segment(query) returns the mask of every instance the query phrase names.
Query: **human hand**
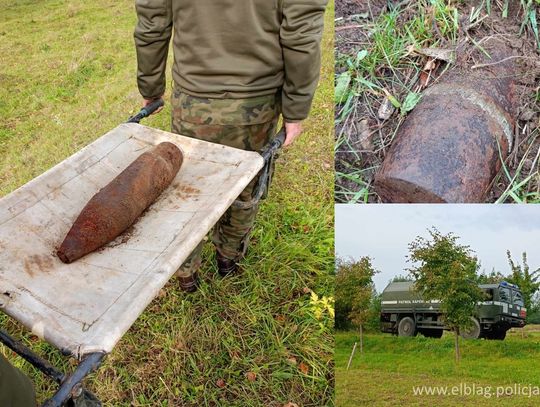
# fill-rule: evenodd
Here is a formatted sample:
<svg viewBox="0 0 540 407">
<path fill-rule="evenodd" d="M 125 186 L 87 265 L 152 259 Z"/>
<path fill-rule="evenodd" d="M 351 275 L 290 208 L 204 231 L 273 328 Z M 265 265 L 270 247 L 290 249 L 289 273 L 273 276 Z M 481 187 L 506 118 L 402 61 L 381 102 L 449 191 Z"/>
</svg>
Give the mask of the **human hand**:
<svg viewBox="0 0 540 407">
<path fill-rule="evenodd" d="M 284 148 L 292 144 L 295 140 L 302 132 L 303 131 L 302 126 L 302 122 L 290 123 L 285 122 L 285 132 L 286 136 L 284 144 Z"/>
<path fill-rule="evenodd" d="M 143 98 L 143 108 L 146 107 L 157 100 L 162 99 L 162 98 L 163 95 L 158 97 L 150 99 Z M 165 106 L 161 106 L 152 113 L 152 114 L 156 114 L 163 110 L 163 107 Z"/>
</svg>

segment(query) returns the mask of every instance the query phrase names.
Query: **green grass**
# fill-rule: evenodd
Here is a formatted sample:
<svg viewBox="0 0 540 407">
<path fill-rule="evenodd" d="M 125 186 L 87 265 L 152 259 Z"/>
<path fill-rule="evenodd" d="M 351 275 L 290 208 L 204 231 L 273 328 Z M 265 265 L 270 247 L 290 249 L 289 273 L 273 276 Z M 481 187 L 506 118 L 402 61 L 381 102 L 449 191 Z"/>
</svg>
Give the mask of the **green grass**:
<svg viewBox="0 0 540 407">
<path fill-rule="evenodd" d="M 363 405 L 370 406 L 468 406 L 538 406 L 538 397 L 514 396 L 496 397 L 498 387 L 504 388 L 516 384 L 523 386 L 540 386 L 540 368 L 532 362 L 540 357 L 540 333 L 537 326 L 530 326 L 525 329 L 523 337 L 521 329 L 510 332 L 504 341 L 493 341 L 481 340 L 461 341 L 462 360 L 458 366 L 454 361 L 454 346 L 452 333 L 445 333 L 441 339 L 426 338 L 420 335 L 414 338 L 401 338 L 386 334 L 372 333 L 365 336 L 364 355 L 355 354 L 350 370 L 346 370 L 347 363 L 355 341 L 358 341 L 358 334 L 351 332 L 339 332 L 336 336 L 336 406 L 342 407 Z M 480 395 L 442 396 L 433 395 L 421 397 L 413 394 L 413 386 L 460 386 L 460 382 L 470 386 L 491 386 L 492 398 Z"/>
<path fill-rule="evenodd" d="M 308 288 L 321 296 L 333 296 L 333 155 L 333 2 L 327 12 L 321 81 L 310 118 L 305 123 L 306 132 L 279 160 L 272 190 L 262 207 L 242 275 L 224 279 L 217 278 L 211 245 L 206 246 L 200 291 L 191 295 L 184 294 L 172 279 L 123 338 L 98 372 L 91 376 L 88 385 L 108 406 L 280 406 L 291 401 L 301 406 L 333 406 L 333 334 L 329 312 L 311 302 Z M 91 2 L 58 0 L 9 2 L 0 0 L 0 52 L 8 62 L 0 66 L 0 196 L 7 194 L 45 171 L 116 126 L 137 110 L 141 102 L 135 80 L 136 65 L 132 34 L 136 19 L 132 2 L 105 0 Z M 57 351 L 28 333 L 10 319 L 1 317 L 1 324 L 55 364 L 73 370 L 74 361 L 63 358 Z M 33 379 L 40 401 L 51 394 L 55 386 L 5 347 L 0 350 Z M 146 125 L 166 130 L 170 128 L 170 111 L 168 105 L 164 111 L 146 121 Z"/>
</svg>

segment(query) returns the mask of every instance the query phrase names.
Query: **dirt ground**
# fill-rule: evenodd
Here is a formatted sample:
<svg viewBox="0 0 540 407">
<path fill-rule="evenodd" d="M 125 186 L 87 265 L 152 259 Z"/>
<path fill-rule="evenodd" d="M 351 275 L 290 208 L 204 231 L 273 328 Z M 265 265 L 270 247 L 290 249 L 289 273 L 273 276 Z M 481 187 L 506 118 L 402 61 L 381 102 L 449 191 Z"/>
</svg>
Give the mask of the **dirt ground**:
<svg viewBox="0 0 540 407">
<path fill-rule="evenodd" d="M 472 25 L 469 18 L 482 1 L 470 1 L 453 2 L 459 13 L 459 29 L 455 41 L 450 41 L 441 34 L 437 25 L 433 25 L 433 37 L 439 39 L 437 43 L 428 45 L 455 51 L 455 60 L 450 63 L 421 55 L 396 66 L 391 66 L 383 59 L 377 66 L 377 84 L 381 85 L 399 100 L 405 99 L 404 88 L 395 83 L 405 84 L 421 92 L 457 68 L 466 73 L 475 65 L 486 61 L 478 44 L 486 44 L 494 40 L 499 41 L 511 50 L 515 85 L 515 111 L 511 114 L 516 120 L 514 131 L 514 147 L 491 185 L 485 202 L 540 202 L 540 177 L 539 172 L 540 138 L 540 58 L 539 47 L 531 29 L 527 26 L 522 29 L 524 14 L 519 1 L 511 1 L 507 16 L 503 17 L 499 2 L 494 1 L 489 15 L 483 10 L 478 21 Z M 358 92 L 346 116 L 342 114 L 343 102 L 336 107 L 336 202 L 382 202 L 373 189 L 373 180 L 386 155 L 396 133 L 407 118 L 395 111 L 390 117 L 381 120 L 379 112 L 382 104 L 387 102 L 384 94 Z M 373 38 L 377 23 L 396 6 L 400 11 L 397 25 L 402 25 L 410 21 L 427 2 L 418 1 L 364 0 L 337 0 L 336 5 L 336 71 L 338 75 L 351 67 L 339 62 L 354 56 L 363 50 L 371 50 L 375 42 Z M 424 86 L 418 87 L 423 78 L 416 76 L 431 59 L 435 65 L 430 72 L 430 79 Z"/>
</svg>

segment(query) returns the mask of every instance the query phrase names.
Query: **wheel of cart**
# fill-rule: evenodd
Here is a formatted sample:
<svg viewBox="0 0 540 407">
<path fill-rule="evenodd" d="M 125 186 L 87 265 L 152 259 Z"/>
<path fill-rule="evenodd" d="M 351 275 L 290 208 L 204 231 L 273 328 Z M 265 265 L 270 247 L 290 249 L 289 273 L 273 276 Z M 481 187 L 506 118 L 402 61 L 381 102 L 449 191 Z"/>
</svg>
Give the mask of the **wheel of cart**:
<svg viewBox="0 0 540 407">
<path fill-rule="evenodd" d="M 282 146 L 285 136 L 282 130 L 261 153 L 244 151 L 142 126 L 139 121 L 163 105 L 161 100 L 141 110 L 138 114 L 46 172 L 0 200 L 0 309 L 35 334 L 78 362 L 74 371 L 65 374 L 4 331 L 0 331 L 0 341 L 59 384 L 59 389 L 43 406 L 63 406 L 85 392 L 90 397 L 95 397 L 83 388 L 82 383 L 86 376 L 97 369 L 116 344 L 231 204 L 243 207 L 256 204 L 267 191 L 274 155 Z M 127 232 L 101 249 L 69 265 L 63 263 L 54 255 L 57 247 L 88 200 L 144 151 L 163 141 L 174 142 L 184 152 L 184 163 L 172 184 Z M 260 173 L 251 203 L 235 201 L 242 190 Z"/>
</svg>

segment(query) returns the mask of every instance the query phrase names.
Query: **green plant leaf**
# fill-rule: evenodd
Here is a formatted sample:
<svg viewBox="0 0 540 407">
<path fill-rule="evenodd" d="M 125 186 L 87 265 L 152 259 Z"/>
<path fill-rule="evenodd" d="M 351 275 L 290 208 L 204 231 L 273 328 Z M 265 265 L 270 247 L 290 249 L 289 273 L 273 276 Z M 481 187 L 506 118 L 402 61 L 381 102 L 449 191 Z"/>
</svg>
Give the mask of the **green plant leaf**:
<svg viewBox="0 0 540 407">
<path fill-rule="evenodd" d="M 404 115 L 406 114 L 414 108 L 420 100 L 422 96 L 420 93 L 413 92 L 409 92 L 406 97 L 401 107 L 401 114 Z"/>
<path fill-rule="evenodd" d="M 538 26 L 536 16 L 536 8 L 535 10 L 534 8 L 530 10 L 529 15 L 529 21 L 530 19 L 532 29 L 537 43 L 540 49 L 540 42 L 539 37 Z"/>
<path fill-rule="evenodd" d="M 351 81 L 351 75 L 349 71 L 346 71 L 339 75 L 336 82 L 335 93 L 335 104 L 341 103 L 345 99 L 347 94 L 349 90 L 349 86 Z"/>
<path fill-rule="evenodd" d="M 402 105 L 401 104 L 395 97 L 388 92 L 387 91 L 385 92 L 386 96 L 393 106 L 398 109 L 401 108 Z"/>
<path fill-rule="evenodd" d="M 356 65 L 359 65 L 360 61 L 361 61 L 368 55 L 368 51 L 366 50 L 362 50 L 358 52 L 356 59 Z"/>
</svg>

